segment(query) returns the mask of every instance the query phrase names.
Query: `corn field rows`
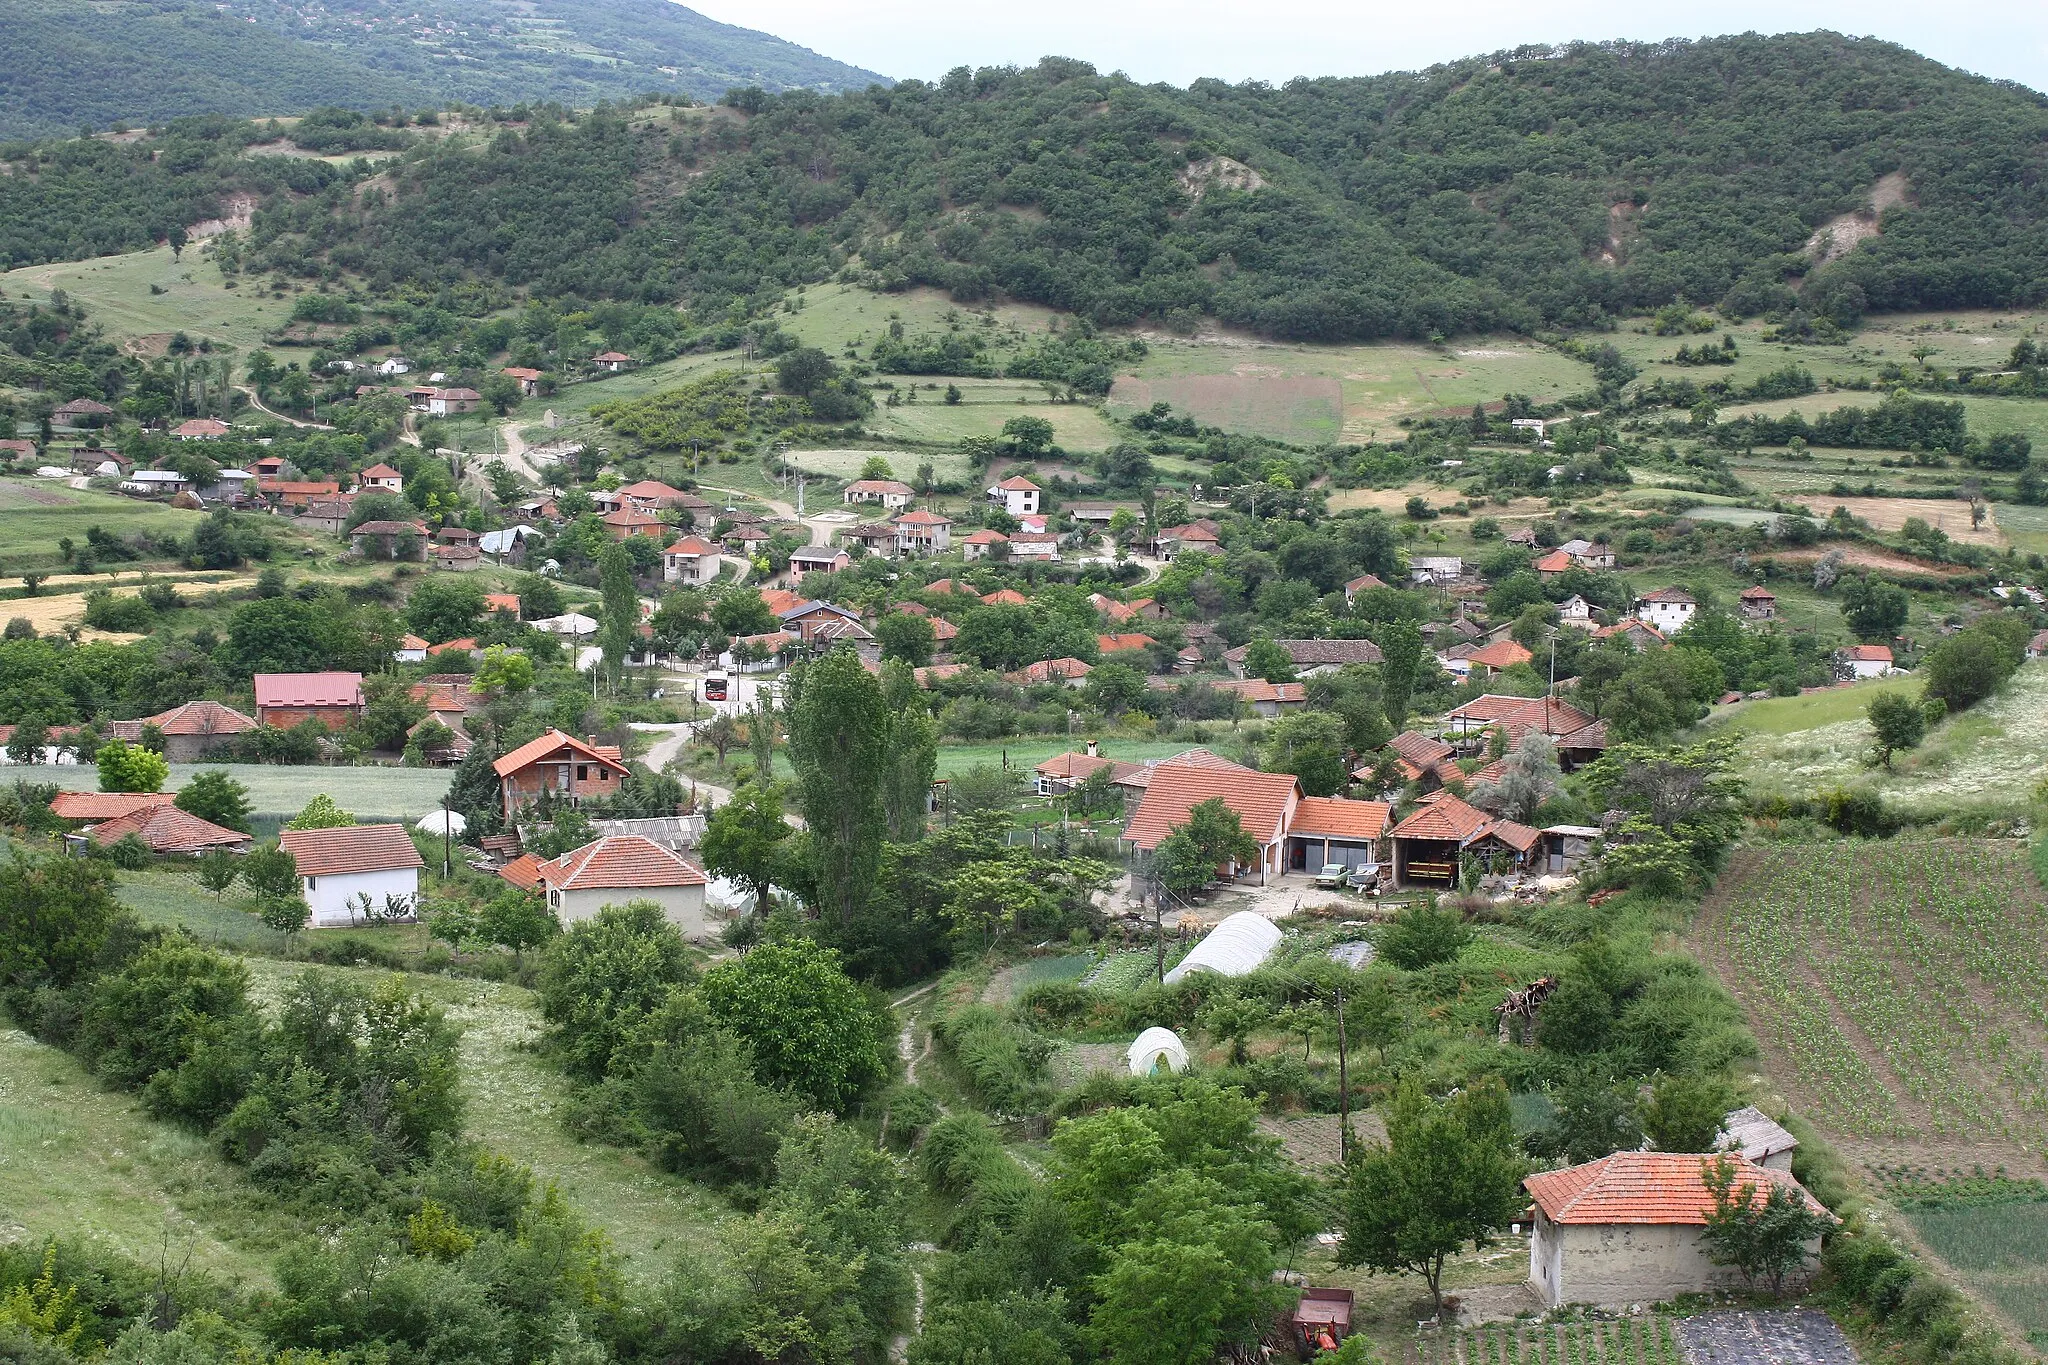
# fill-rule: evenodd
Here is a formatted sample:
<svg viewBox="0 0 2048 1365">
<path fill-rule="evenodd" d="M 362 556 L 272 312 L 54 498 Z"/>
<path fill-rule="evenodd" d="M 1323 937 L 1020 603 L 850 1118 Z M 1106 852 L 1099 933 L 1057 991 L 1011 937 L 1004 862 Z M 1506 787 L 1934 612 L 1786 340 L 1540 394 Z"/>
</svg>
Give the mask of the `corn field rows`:
<svg viewBox="0 0 2048 1365">
<path fill-rule="evenodd" d="M 1904 1097 L 1926 1115 L 1927 1136 L 1958 1140 L 2002 1139 L 2037 1147 L 2048 1137 L 2048 1070 L 2041 1043 L 2048 1021 L 2048 911 L 2021 846 L 2006 840 L 1829 844 L 1769 852 L 1749 869 L 1715 932 L 1765 1039 L 1785 1055 L 1827 1125 L 1854 1136 L 1923 1137 L 1898 1101 Z M 1864 1054 L 1874 1052 L 1889 1080 Z"/>
<path fill-rule="evenodd" d="M 1450 1329 L 1427 1327 L 1418 1330 L 1415 1347 L 1416 1365 L 1686 1365 L 1668 1316 L 1651 1315 L 1617 1320 L 1580 1320 L 1552 1323 L 1509 1322 Z"/>
</svg>

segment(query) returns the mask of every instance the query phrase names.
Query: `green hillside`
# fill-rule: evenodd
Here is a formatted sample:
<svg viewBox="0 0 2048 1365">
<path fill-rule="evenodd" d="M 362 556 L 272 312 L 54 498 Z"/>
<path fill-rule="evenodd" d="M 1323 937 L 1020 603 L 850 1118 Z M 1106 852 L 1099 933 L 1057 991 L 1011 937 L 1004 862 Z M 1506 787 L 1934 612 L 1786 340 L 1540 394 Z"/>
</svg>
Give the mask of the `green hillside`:
<svg viewBox="0 0 2048 1365">
<path fill-rule="evenodd" d="M 243 0 L 219 6 L 172 0 L 122 0 L 102 5 L 73 0 L 0 0 L 0 28 L 8 33 L 8 59 L 0 74 L 0 137 L 46 136 L 123 121 L 139 125 L 195 113 L 286 115 L 329 104 L 361 109 L 466 102 L 486 105 L 552 101 L 583 106 L 653 90 L 713 99 L 730 88 L 842 90 L 885 79 L 763 33 L 721 24 L 667 0 L 614 0 L 602 6 L 479 0 L 441 0 L 401 6 L 373 1 L 288 6 L 275 0 Z"/>
</svg>

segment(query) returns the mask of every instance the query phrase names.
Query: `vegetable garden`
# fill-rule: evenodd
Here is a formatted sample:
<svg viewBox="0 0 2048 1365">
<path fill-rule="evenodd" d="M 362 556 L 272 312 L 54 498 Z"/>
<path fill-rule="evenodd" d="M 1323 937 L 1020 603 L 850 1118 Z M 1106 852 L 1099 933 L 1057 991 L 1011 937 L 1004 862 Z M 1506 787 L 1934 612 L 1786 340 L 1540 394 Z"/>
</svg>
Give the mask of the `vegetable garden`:
<svg viewBox="0 0 2048 1365">
<path fill-rule="evenodd" d="M 1444 1331 L 1432 1326 L 1418 1330 L 1415 1346 L 1416 1365 L 1686 1365 L 1670 1317 L 1658 1314 L 1615 1320 L 1573 1320 L 1545 1323 L 1517 1321 Z"/>
<path fill-rule="evenodd" d="M 1803 1095 L 1803 1109 L 1848 1138 L 2009 1144 L 2037 1151 L 2048 1137 L 2048 1073 L 2043 1048 L 2048 1022 L 2048 903 L 2017 841 L 1949 840 L 1793 845 L 1745 852 L 1732 864 L 1703 923 L 1707 946 L 1751 1016 L 1758 1036 L 1785 1064 L 1777 1072 Z"/>
</svg>

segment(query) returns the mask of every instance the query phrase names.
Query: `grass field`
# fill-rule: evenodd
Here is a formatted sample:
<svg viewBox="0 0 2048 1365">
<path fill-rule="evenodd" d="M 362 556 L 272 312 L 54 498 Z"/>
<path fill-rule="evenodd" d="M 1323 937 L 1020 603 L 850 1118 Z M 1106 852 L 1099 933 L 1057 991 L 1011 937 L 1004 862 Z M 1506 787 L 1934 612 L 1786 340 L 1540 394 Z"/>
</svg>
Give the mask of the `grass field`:
<svg viewBox="0 0 2048 1365">
<path fill-rule="evenodd" d="M 2014 1199 L 2003 1202 L 1960 1202 L 1907 1209 L 1906 1219 L 1929 1247 L 2027 1334 L 2037 1349 L 2048 1342 L 2048 1204 L 2036 1199 Z"/>
<path fill-rule="evenodd" d="M 2048 440 L 2048 401 L 2021 398 L 1933 395 L 1923 395 L 1942 401 L 1962 402 L 1971 435 L 1986 435 L 2015 432 L 2026 434 L 2037 446 Z M 1883 391 L 1824 392 L 1768 402 L 1734 405 L 1721 409 L 1720 420 L 1727 421 L 1749 415 L 1781 417 L 1797 411 L 1810 419 L 1843 407 L 1873 407 L 1883 401 Z M 1860 451 L 1872 467 L 1884 451 Z M 1864 477 L 1892 476 L 1895 472 L 1873 468 Z"/>
<path fill-rule="evenodd" d="M 282 325 L 289 317 L 293 300 L 268 296 L 249 280 L 233 291 L 224 287 L 219 271 L 198 249 L 188 249 L 182 260 L 174 260 L 168 245 L 147 251 L 74 262 L 23 267 L 0 274 L 0 285 L 10 299 L 41 298 L 59 288 L 86 307 L 90 321 L 101 327 L 109 339 L 135 353 L 156 354 L 172 334 L 182 330 L 196 341 L 205 337 L 246 353 L 260 346 L 263 332 Z"/>
<path fill-rule="evenodd" d="M 253 810 L 259 815 L 294 815 L 316 795 L 328 794 L 361 818 L 413 819 L 436 808 L 452 777 L 452 770 L 373 767 L 172 764 L 167 790 L 176 791 L 200 771 L 222 770 L 249 788 Z M 88 765 L 44 767 L 33 771 L 33 781 L 54 783 L 65 790 L 97 790 L 97 769 Z"/>
<path fill-rule="evenodd" d="M 188 534 L 203 514 L 97 491 L 71 488 L 57 481 L 18 477 L 0 478 L 0 576 L 58 566 L 60 537 L 83 546 L 87 527 L 96 525 L 114 535 L 125 536 L 140 532 Z"/>
<path fill-rule="evenodd" d="M 2048 978 L 2048 900 L 2028 865 L 2026 845 L 2018 840 L 1893 841 L 1763 846 L 1738 851 L 1702 918 L 1701 937 L 1731 990 L 1741 999 L 1778 1078 L 1802 1111 L 1847 1140 L 1888 1145 L 1985 1145 L 1998 1152 L 2038 1153 L 2048 1134 L 2048 1013 L 2042 1002 Z"/>
<path fill-rule="evenodd" d="M 1739 766 L 1753 793 L 1809 794 L 1836 785 L 1867 785 L 1900 808 L 1920 814 L 1946 815 L 1974 809 L 2014 813 L 2023 811 L 2048 764 L 2048 663 L 2027 663 L 1999 696 L 1938 725 L 1919 749 L 1895 756 L 1891 772 L 1870 769 L 1867 762 L 1872 736 L 1864 715 L 1871 695 L 1889 688 L 1917 695 L 1917 681 L 1897 679 L 1798 697 L 1743 704 L 1709 725 L 1709 732 L 1772 735 L 1773 744 L 1744 744 Z"/>
</svg>

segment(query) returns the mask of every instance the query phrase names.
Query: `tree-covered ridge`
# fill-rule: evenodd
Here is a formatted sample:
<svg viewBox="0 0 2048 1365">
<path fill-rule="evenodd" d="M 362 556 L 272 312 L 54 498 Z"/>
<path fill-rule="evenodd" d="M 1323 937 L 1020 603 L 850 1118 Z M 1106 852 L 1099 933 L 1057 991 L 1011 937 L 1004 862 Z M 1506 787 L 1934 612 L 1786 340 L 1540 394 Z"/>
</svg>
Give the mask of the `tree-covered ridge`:
<svg viewBox="0 0 2048 1365">
<path fill-rule="evenodd" d="M 733 87 L 856 89 L 884 79 L 767 34 L 716 22 L 669 0 L 609 0 L 604 6 L 503 0 L 339 1 L 333 4 L 246 0 L 216 6 L 181 0 L 127 0 L 108 6 L 69 0 L 3 0 L 0 25 L 9 35 L 9 62 L 0 75 L 0 136 L 42 136 L 110 122 L 158 123 L 183 114 L 286 115 L 331 103 L 361 109 L 458 101 L 480 104 L 557 101 L 580 106 L 655 90 L 712 99 Z"/>
</svg>

